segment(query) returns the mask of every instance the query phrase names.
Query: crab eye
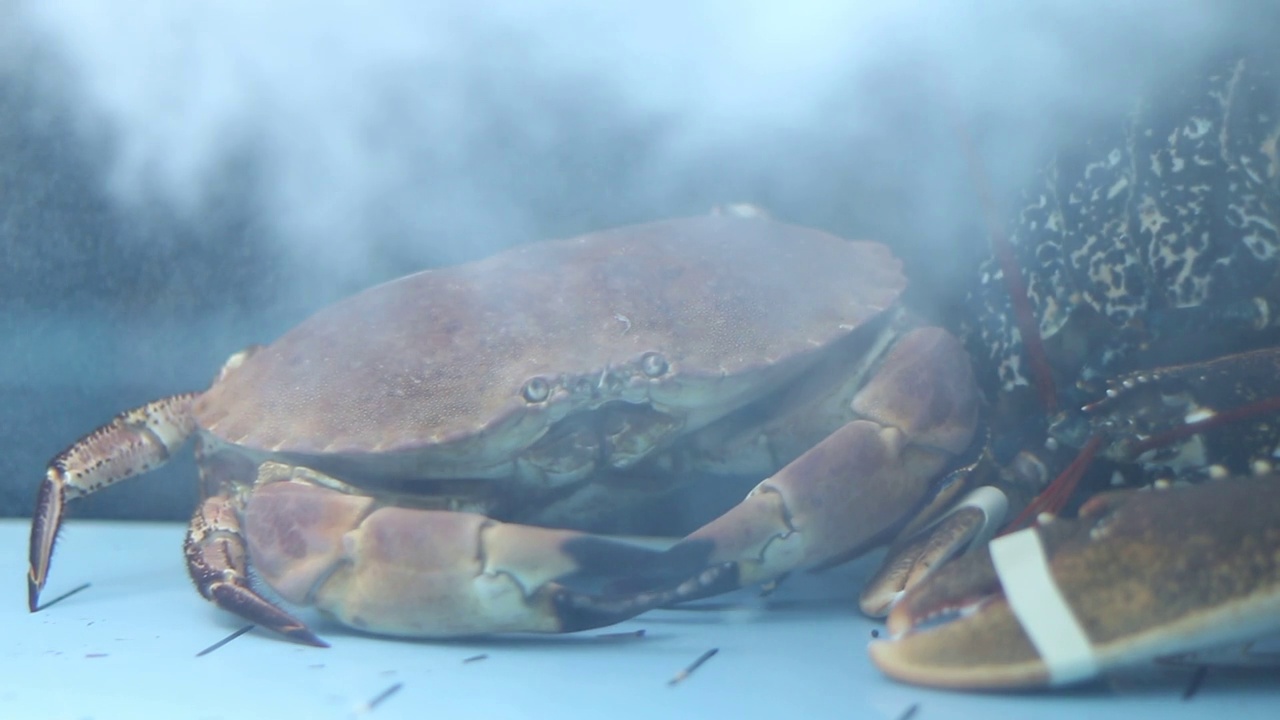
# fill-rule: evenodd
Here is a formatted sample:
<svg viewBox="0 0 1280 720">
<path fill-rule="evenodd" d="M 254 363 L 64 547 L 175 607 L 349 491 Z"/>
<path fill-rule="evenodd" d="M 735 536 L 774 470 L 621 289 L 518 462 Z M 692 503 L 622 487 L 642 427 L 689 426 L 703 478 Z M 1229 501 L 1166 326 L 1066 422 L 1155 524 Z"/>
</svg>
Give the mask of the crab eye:
<svg viewBox="0 0 1280 720">
<path fill-rule="evenodd" d="M 644 354 L 641 360 L 641 368 L 643 373 L 648 377 L 655 378 L 662 375 L 668 371 L 668 363 L 662 355 L 654 352 Z"/>
<path fill-rule="evenodd" d="M 534 377 L 525 382 L 522 393 L 525 400 L 530 403 L 540 403 L 544 401 L 549 397 L 550 391 L 550 385 L 546 379 L 542 377 Z"/>
</svg>

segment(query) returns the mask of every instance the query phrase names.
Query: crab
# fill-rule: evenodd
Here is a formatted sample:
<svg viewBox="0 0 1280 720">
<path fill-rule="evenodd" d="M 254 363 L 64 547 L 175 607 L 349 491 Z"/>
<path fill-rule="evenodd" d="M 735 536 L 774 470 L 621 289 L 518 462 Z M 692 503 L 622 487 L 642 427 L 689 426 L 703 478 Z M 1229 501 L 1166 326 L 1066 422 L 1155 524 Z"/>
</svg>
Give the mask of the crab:
<svg viewBox="0 0 1280 720">
<path fill-rule="evenodd" d="M 206 391 L 171 396 L 123 413 L 53 459 L 39 490 L 30 544 L 29 605 L 36 611 L 66 502 L 157 467 L 194 435 L 203 496 L 184 541 L 187 567 L 199 592 L 220 607 L 302 643 L 324 644 L 287 606 L 269 601 L 254 577 L 288 605 L 311 605 L 357 631 L 404 637 L 440 637 L 509 632 L 565 632 L 607 625 L 668 602 L 778 578 L 795 569 L 837 563 L 885 540 L 917 513 L 942 506 L 955 490 L 948 471 L 974 439 L 980 402 L 969 359 L 957 337 L 912 317 L 897 303 L 906 281 L 889 249 L 737 212 L 650 223 L 517 247 L 471 264 L 428 270 L 378 286 L 322 310 L 270 344 L 233 355 Z M 642 517 L 645 503 L 707 473 L 764 477 L 743 500 L 666 551 L 605 534 L 621 516 Z"/>
<path fill-rule="evenodd" d="M 1271 64 L 1249 54 L 1215 59 L 1210 69 L 1152 101 L 1142 102 L 1124 124 L 1055 160 L 1029 195 L 1012 234 L 1012 251 L 1003 259 L 998 252 L 983 267 L 970 339 L 983 384 L 993 392 L 993 458 L 1005 483 L 1024 486 L 1058 478 L 1019 518 L 1080 503 L 1077 519 L 1045 515 L 1038 526 L 1008 533 L 908 590 L 889 614 L 889 639 L 872 645 L 873 660 L 890 676 L 918 684 L 984 689 L 1069 684 L 1168 656 L 1189 657 L 1216 645 L 1237 644 L 1280 629 L 1280 481 L 1270 475 L 1280 454 L 1280 324 L 1275 313 L 1280 276 L 1280 103 Z M 1025 287 L 1030 328 L 1014 325 L 1019 295 L 1006 284 L 1010 255 Z M 1092 467 L 1086 490 L 1134 485 L 1145 489 L 1073 495 L 1074 484 Z"/>
</svg>

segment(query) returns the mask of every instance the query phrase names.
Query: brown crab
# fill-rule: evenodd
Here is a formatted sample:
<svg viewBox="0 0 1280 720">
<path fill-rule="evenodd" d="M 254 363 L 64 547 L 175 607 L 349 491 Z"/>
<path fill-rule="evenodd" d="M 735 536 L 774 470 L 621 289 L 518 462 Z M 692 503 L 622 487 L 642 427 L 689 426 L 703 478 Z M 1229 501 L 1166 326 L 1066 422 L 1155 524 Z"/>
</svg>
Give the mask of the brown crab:
<svg viewBox="0 0 1280 720">
<path fill-rule="evenodd" d="M 896 304 L 906 282 L 888 248 L 755 217 L 714 215 L 647 224 L 519 247 L 476 263 L 422 272 L 379 286 L 323 310 L 270 345 L 233 355 L 208 391 L 165 398 L 121 415 L 53 459 L 39 493 L 30 546 L 29 601 L 35 610 L 66 501 L 160 465 L 194 433 L 205 498 L 194 514 L 185 546 L 188 568 L 200 592 L 221 607 L 304 642 L 321 643 L 305 625 L 255 591 L 248 569 L 289 603 L 316 605 L 349 626 L 389 635 L 434 637 L 510 631 L 561 632 L 609 624 L 676 597 L 675 591 L 603 596 L 600 583 L 644 576 L 695 577 L 698 592 L 768 581 L 797 568 L 837 562 L 888 537 L 912 513 L 935 503 L 945 471 L 973 438 L 979 402 L 967 355 L 954 336 L 910 319 Z M 583 530 L 605 528 L 621 509 L 670 490 L 693 471 L 768 476 L 740 503 L 663 555 Z"/>
</svg>

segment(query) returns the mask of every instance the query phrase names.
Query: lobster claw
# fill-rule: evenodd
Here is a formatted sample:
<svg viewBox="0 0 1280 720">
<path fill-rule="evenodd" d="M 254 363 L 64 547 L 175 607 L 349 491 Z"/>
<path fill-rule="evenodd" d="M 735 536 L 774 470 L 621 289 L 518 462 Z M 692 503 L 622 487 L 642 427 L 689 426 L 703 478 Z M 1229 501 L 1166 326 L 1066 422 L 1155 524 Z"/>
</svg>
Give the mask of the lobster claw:
<svg viewBox="0 0 1280 720">
<path fill-rule="evenodd" d="M 1078 520 L 1061 519 L 1002 537 L 943 568 L 904 596 L 888 616 L 888 639 L 871 643 L 871 659 L 889 676 L 909 683 L 961 689 L 993 689 L 1068 684 L 1154 659 L 1246 642 L 1280 628 L 1280 478 L 1264 476 L 1161 490 L 1108 493 L 1083 505 Z"/>
</svg>

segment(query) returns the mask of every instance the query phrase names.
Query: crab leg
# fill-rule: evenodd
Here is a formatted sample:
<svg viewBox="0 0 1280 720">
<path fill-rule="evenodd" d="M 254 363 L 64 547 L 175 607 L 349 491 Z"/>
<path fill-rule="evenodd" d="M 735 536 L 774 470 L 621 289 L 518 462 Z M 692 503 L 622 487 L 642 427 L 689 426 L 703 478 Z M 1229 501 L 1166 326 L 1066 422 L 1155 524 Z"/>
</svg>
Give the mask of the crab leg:
<svg viewBox="0 0 1280 720">
<path fill-rule="evenodd" d="M 855 418 L 753 489 L 740 504 L 682 540 L 667 553 L 677 565 L 692 558 L 708 567 L 729 562 L 736 570 L 737 586 L 767 582 L 798 568 L 821 566 L 842 562 L 882 541 L 927 501 L 941 471 L 972 441 L 977 415 L 977 399 L 967 356 L 956 339 L 940 329 L 924 327 L 905 333 L 885 355 L 877 371 L 851 402 Z M 724 578 L 717 578 L 718 585 L 702 594 L 723 591 Z"/>
<path fill-rule="evenodd" d="M 872 659 L 888 675 L 907 682 L 954 688 L 996 688 L 1064 684 L 1130 665 L 1207 648 L 1242 643 L 1280 628 L 1280 479 L 1269 477 L 1230 480 L 1174 489 L 1106 494 L 1085 503 L 1079 520 L 1058 520 L 995 540 L 994 553 L 984 548 L 948 565 L 906 595 L 888 616 L 891 639 L 871 644 Z M 1017 546 L 1041 550 L 1021 558 Z"/>
<path fill-rule="evenodd" d="M 190 408 L 198 393 L 185 393 L 164 398 L 125 412 L 78 441 L 53 459 L 38 492 L 29 545 L 28 600 L 30 612 L 39 609 L 39 595 L 45 584 L 58 531 L 63 521 L 65 502 L 94 492 L 121 480 L 150 471 L 164 464 L 192 433 L 195 425 Z"/>
<path fill-rule="evenodd" d="M 247 552 L 237 512 L 236 501 L 226 495 L 216 495 L 203 501 L 192 518 L 184 545 L 184 552 L 189 572 L 200 594 L 222 608 L 235 613 L 254 623 L 273 630 L 299 642 L 319 647 L 328 647 L 327 643 L 317 637 L 300 621 L 259 595 L 249 584 Z"/>
<path fill-rule="evenodd" d="M 612 624 L 658 606 L 681 600 L 693 583 L 665 592 L 610 600 L 572 590 L 559 581 L 599 580 L 651 562 L 658 552 L 582 533 L 497 522 L 480 514 L 380 506 L 372 499 L 316 485 L 313 471 L 265 462 L 243 516 L 244 546 L 227 545 L 239 559 L 246 545 L 258 576 L 290 603 L 316 605 L 348 626 L 381 634 L 414 637 L 445 637 L 504 632 L 569 632 Z M 214 582 L 232 586 L 226 596 L 211 595 L 216 604 L 258 622 L 263 600 L 244 584 L 240 576 Z M 264 623 L 291 636 L 302 625 L 286 615 L 282 624 Z M 720 570 L 710 568 L 701 583 L 713 583 Z M 238 535 L 238 531 L 226 526 L 223 534 Z M 209 552 L 200 554 L 208 564 Z"/>
</svg>

